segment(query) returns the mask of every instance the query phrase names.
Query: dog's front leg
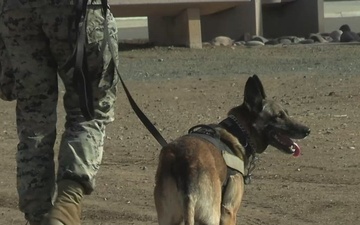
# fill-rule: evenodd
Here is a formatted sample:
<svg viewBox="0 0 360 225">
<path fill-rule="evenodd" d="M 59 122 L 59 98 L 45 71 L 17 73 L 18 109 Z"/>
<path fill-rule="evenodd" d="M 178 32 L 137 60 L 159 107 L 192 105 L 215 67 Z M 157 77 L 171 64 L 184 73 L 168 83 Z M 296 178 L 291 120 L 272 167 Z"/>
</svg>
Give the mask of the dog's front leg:
<svg viewBox="0 0 360 225">
<path fill-rule="evenodd" d="M 242 199 L 244 191 L 244 180 L 242 174 L 239 173 L 235 175 L 231 175 L 228 180 L 227 186 L 225 188 L 223 195 L 221 209 L 221 220 L 220 225 L 236 225 L 236 221 L 237 213 L 241 204 Z"/>
</svg>

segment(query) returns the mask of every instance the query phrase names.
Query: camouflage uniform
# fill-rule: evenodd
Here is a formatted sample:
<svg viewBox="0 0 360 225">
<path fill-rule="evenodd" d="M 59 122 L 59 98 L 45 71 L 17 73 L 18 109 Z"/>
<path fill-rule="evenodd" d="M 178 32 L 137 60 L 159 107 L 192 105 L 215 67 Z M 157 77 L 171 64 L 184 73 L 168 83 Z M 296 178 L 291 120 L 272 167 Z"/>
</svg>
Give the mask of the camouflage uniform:
<svg viewBox="0 0 360 225">
<path fill-rule="evenodd" d="M 51 202 L 55 185 L 54 146 L 56 135 L 58 92 L 58 74 L 63 82 L 66 90 L 63 100 L 66 113 L 65 131 L 62 135 L 59 152 L 59 164 L 57 179 L 72 179 L 82 184 L 87 195 L 93 191 L 95 183 L 95 177 L 102 160 L 105 131 L 105 126 L 114 120 L 114 104 L 116 96 L 116 85 L 118 80 L 114 68 L 114 62 L 118 64 L 118 54 L 113 61 L 108 46 L 104 45 L 104 19 L 100 5 L 89 7 L 87 11 L 87 38 L 86 51 L 89 68 L 89 74 L 92 78 L 95 112 L 95 120 L 86 121 L 83 117 L 79 107 L 79 98 L 73 84 L 73 70 L 63 72 L 62 67 L 72 54 L 73 50 L 70 46 L 69 40 L 68 21 L 73 14 L 72 0 L 2 0 L 4 5 L 0 28 L 7 50 L 11 52 L 10 59 L 14 69 L 15 89 L 17 99 L 16 112 L 17 127 L 19 142 L 17 148 L 17 184 L 20 210 L 25 213 L 25 218 L 30 221 L 40 221 L 52 206 Z M 115 21 L 111 13 L 108 13 L 110 40 L 106 40 L 117 49 L 117 33 Z"/>
<path fill-rule="evenodd" d="M 1 29 L 0 32 L 0 99 L 8 101 L 14 100 L 16 98 L 14 89 L 15 87 L 15 82 L 11 65 L 9 60 L 9 56 L 2 38 Z M 0 0 L 0 13 L 1 15 L 1 11 L 3 2 Z"/>
<path fill-rule="evenodd" d="M 4 43 L 0 33 L 0 99 L 8 101 L 12 101 L 16 98 L 15 93 L 15 82 L 13 74 L 14 72 L 12 69 L 9 59 L 9 56 Z"/>
</svg>

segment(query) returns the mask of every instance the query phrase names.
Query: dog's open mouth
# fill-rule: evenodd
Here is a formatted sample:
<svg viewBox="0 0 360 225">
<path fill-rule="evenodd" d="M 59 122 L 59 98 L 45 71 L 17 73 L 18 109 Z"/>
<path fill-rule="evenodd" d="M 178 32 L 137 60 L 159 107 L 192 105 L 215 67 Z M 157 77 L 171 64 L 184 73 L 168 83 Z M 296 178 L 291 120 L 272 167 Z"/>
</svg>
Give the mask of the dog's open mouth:
<svg viewBox="0 0 360 225">
<path fill-rule="evenodd" d="M 298 144 L 288 137 L 282 134 L 278 133 L 274 133 L 273 135 L 274 141 L 277 144 L 274 144 L 274 147 L 276 147 L 281 150 L 282 150 L 286 153 L 291 154 L 296 157 L 300 155 L 301 151 L 300 147 Z"/>
</svg>

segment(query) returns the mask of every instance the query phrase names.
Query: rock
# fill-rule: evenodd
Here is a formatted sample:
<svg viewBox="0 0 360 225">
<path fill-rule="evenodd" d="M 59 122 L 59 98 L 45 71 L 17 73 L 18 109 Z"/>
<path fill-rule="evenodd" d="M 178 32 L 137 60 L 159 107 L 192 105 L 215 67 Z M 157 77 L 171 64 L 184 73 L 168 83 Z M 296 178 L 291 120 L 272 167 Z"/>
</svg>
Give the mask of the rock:
<svg viewBox="0 0 360 225">
<path fill-rule="evenodd" d="M 236 41 L 234 44 L 234 45 L 239 46 L 245 45 L 247 43 L 244 41 Z"/>
<path fill-rule="evenodd" d="M 284 36 L 281 38 L 285 39 L 289 39 L 292 43 L 296 44 L 300 42 L 300 41 L 304 39 L 305 38 L 301 38 L 296 36 Z"/>
<path fill-rule="evenodd" d="M 303 39 L 304 41 L 304 38 L 296 37 L 295 36 L 292 40 L 293 43 L 296 44 L 300 43 Z"/>
<path fill-rule="evenodd" d="M 302 39 L 296 36 L 283 36 L 279 38 L 282 39 L 287 39 L 291 41 L 291 42 L 296 44 L 300 42 Z"/>
<path fill-rule="evenodd" d="M 332 39 L 333 42 L 340 42 L 340 38 L 343 32 L 344 31 L 338 30 L 334 30 L 334 31 L 329 34 L 329 35 Z"/>
<path fill-rule="evenodd" d="M 260 36 L 253 36 L 252 41 L 259 41 L 265 44 L 265 43 L 269 41 L 269 40 L 264 37 Z"/>
<path fill-rule="evenodd" d="M 279 38 L 279 43 L 286 45 L 288 45 L 292 44 L 292 41 L 290 39 L 286 38 Z"/>
<path fill-rule="evenodd" d="M 210 46 L 213 45 L 209 42 L 203 42 L 202 45 L 205 46 Z"/>
<path fill-rule="evenodd" d="M 346 32 L 351 31 L 351 30 L 348 24 L 345 24 L 343 25 L 338 29 L 344 32 Z"/>
<path fill-rule="evenodd" d="M 334 38 L 330 37 L 330 33 L 320 33 L 320 34 L 326 41 L 327 42 L 333 42 L 333 39 Z"/>
<path fill-rule="evenodd" d="M 315 42 L 313 39 L 305 39 L 299 42 L 301 44 L 311 44 Z"/>
<path fill-rule="evenodd" d="M 351 31 L 349 25 L 345 24 L 338 29 L 340 30 L 344 33 L 341 34 L 340 41 L 341 42 L 349 42 L 360 41 L 360 36 L 356 33 Z"/>
<path fill-rule="evenodd" d="M 248 43 L 247 41 L 245 45 L 248 46 L 264 46 L 265 44 L 263 42 L 259 41 L 248 41 Z"/>
<path fill-rule="evenodd" d="M 318 33 L 312 33 L 309 35 L 309 39 L 315 40 L 313 41 L 315 42 L 326 43 L 327 41 Z"/>
<path fill-rule="evenodd" d="M 231 38 L 224 36 L 217 36 L 219 37 L 215 37 L 211 42 L 212 45 L 217 46 L 232 46 L 234 44 L 234 40 L 231 39 Z"/>
<path fill-rule="evenodd" d="M 272 40 L 268 40 L 265 44 L 266 45 L 276 45 L 281 43 L 277 40 L 279 39 L 270 39 Z"/>
<path fill-rule="evenodd" d="M 354 32 L 350 31 L 346 31 L 344 32 L 343 32 L 340 38 L 340 42 L 353 42 L 360 41 L 360 37 Z"/>
</svg>

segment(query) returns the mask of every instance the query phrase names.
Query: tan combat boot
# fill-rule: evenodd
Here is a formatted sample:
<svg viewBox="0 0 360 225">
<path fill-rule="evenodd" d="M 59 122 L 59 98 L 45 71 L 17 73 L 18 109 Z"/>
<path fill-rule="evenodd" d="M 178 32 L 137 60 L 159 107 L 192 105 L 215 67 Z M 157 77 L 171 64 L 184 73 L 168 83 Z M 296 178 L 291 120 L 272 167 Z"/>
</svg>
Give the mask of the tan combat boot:
<svg viewBox="0 0 360 225">
<path fill-rule="evenodd" d="M 41 225 L 80 225 L 81 213 L 81 204 L 84 190 L 82 185 L 77 182 L 70 180 L 62 180 L 58 182 L 58 194 L 54 203 L 54 205 L 47 216 L 45 218 Z"/>
</svg>

